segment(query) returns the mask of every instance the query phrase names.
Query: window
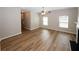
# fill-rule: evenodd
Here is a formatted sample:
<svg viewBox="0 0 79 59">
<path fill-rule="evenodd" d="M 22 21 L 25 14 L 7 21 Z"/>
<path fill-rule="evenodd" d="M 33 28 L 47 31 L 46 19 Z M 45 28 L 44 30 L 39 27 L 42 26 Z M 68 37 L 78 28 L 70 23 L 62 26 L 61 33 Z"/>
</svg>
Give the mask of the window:
<svg viewBox="0 0 79 59">
<path fill-rule="evenodd" d="M 43 17 L 43 25 L 48 25 L 48 17 L 44 16 Z"/>
<path fill-rule="evenodd" d="M 59 27 L 66 28 L 68 28 L 68 16 L 59 16 Z"/>
</svg>

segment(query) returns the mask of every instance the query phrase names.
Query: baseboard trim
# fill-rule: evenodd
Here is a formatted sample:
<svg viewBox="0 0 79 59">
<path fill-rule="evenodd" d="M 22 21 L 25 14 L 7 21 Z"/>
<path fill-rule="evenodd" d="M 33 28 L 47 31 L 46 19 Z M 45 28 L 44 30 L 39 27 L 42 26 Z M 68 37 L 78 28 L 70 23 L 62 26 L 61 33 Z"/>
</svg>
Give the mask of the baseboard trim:
<svg viewBox="0 0 79 59">
<path fill-rule="evenodd" d="M 76 33 L 65 31 L 57 30 L 55 29 L 45 28 L 46 29 L 58 31 L 68 33 L 76 35 Z M 41 28 L 43 28 L 42 26 Z"/>
<path fill-rule="evenodd" d="M 41 27 L 32 28 L 28 28 L 24 27 L 25 29 L 30 30 L 34 30 L 38 28 L 39 28 Z"/>
<path fill-rule="evenodd" d="M 63 33 L 68 33 L 76 35 L 76 33 L 66 31 L 54 30 L 56 31 L 65 32 Z"/>
<path fill-rule="evenodd" d="M 29 30 L 34 30 L 39 28 L 41 27 L 36 27 L 38 28 L 33 28 Z"/>
<path fill-rule="evenodd" d="M 6 37 L 0 38 L 0 42 L 1 41 L 8 38 L 21 34 L 23 33 L 21 32 L 13 35 L 11 35 Z"/>
</svg>

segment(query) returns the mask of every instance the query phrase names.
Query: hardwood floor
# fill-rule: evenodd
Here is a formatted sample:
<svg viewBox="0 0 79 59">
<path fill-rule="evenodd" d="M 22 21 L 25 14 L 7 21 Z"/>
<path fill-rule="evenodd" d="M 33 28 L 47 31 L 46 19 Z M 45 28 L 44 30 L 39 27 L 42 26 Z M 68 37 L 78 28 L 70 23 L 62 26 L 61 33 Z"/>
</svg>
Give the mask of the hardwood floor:
<svg viewBox="0 0 79 59">
<path fill-rule="evenodd" d="M 41 29 L 42 28 L 31 31 L 27 30 L 26 30 L 22 33 L 24 34 L 19 35 L 6 39 L 2 40 L 1 43 L 1 50 L 4 51 L 70 51 L 71 49 L 70 45 L 69 40 L 74 40 L 75 39 L 75 35 L 62 32 L 54 31 L 55 30 Z"/>
</svg>

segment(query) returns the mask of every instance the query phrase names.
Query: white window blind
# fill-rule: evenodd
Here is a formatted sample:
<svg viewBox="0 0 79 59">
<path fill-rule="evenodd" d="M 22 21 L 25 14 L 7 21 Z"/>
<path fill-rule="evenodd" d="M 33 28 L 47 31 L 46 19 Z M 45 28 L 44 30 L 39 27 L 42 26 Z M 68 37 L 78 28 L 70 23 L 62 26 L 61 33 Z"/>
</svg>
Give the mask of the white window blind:
<svg viewBox="0 0 79 59">
<path fill-rule="evenodd" d="M 68 16 L 59 16 L 59 27 L 66 28 L 68 28 Z"/>
<path fill-rule="evenodd" d="M 48 25 L 48 17 L 44 16 L 43 17 L 43 25 Z"/>
</svg>

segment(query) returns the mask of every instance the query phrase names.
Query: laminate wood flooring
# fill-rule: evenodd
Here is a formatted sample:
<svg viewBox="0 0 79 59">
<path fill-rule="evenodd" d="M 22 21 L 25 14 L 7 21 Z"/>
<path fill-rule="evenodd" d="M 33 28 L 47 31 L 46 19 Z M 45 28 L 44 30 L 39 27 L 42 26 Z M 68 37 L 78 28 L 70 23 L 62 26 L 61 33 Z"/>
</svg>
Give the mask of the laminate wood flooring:
<svg viewBox="0 0 79 59">
<path fill-rule="evenodd" d="M 36 29 L 31 31 L 27 30 L 24 30 L 22 34 L 12 37 L 5 39 L 1 41 L 1 50 L 4 51 L 71 51 L 71 48 L 69 40 L 74 40 L 75 39 L 75 35 L 67 33 L 57 31 L 45 29 L 39 28 L 40 29 Z"/>
</svg>

